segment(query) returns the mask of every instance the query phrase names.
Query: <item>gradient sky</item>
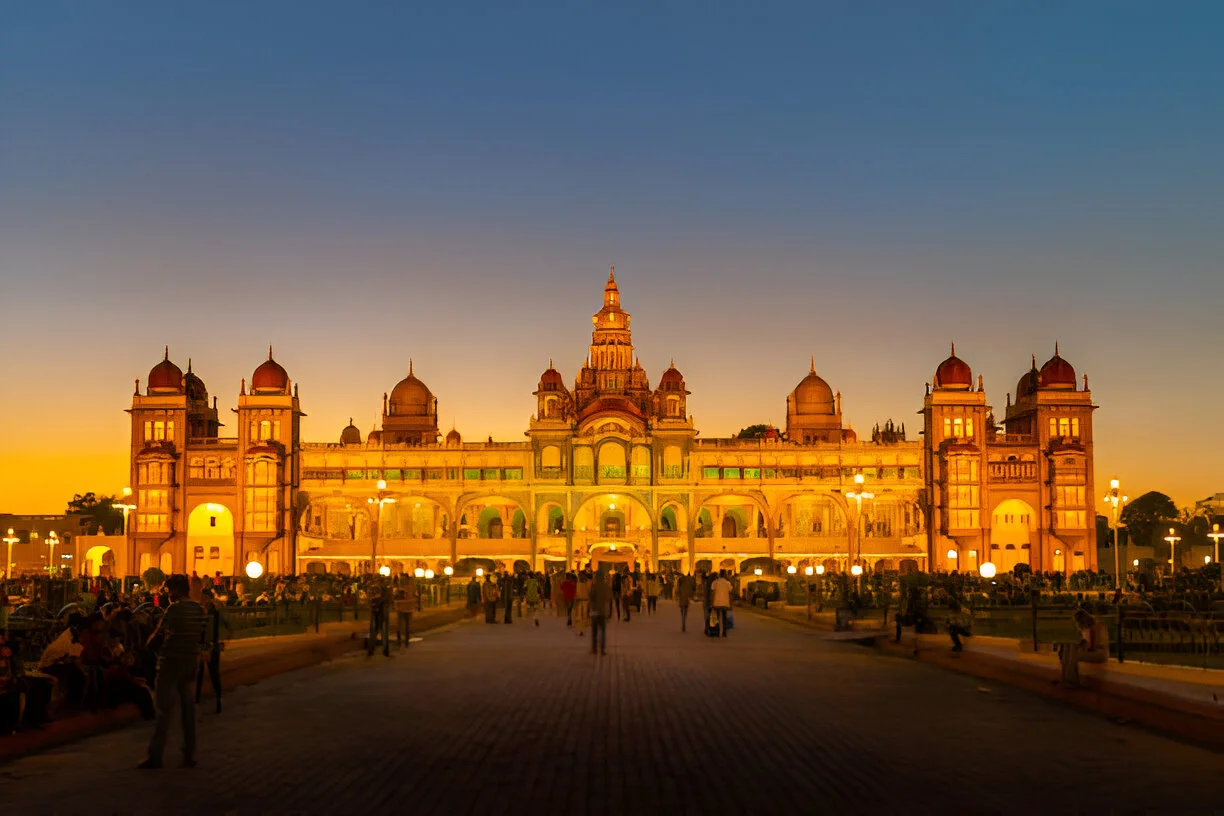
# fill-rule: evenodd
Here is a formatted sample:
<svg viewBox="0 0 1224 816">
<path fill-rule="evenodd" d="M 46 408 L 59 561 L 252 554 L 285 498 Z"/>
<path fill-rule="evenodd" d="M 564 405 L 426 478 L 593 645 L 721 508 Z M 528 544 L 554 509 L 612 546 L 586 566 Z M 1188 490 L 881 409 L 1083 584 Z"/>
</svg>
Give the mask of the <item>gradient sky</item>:
<svg viewBox="0 0 1224 816">
<path fill-rule="evenodd" d="M 269 343 L 301 389 L 307 441 L 334 441 L 351 414 L 366 432 L 410 360 L 466 438 L 520 439 L 535 406 L 531 393 L 550 356 L 570 381 L 582 361 L 609 264 L 615 264 L 638 349 L 653 384 L 673 356 L 693 392 L 689 406 L 703 436 L 725 436 L 758 421 L 785 422 L 785 396 L 808 370 L 808 357 L 843 396 L 845 415 L 860 432 L 891 417 L 916 432 L 924 385 L 954 339 L 1000 411 L 1033 352 L 1042 363 L 1059 340 L 1064 356 L 1089 377 L 1096 403 L 1097 483 L 1117 474 L 1131 495 L 1160 488 L 1184 505 L 1224 488 L 1224 381 L 1218 361 L 1224 339 L 1224 159 L 1224 5 L 1217 2 L 983 2 L 695 3 L 60 3 L 7 4 L 0 30 L 0 512 L 58 512 L 75 491 L 115 492 L 125 484 L 130 394 L 168 344 L 175 362 L 192 363 L 227 413 Z"/>
</svg>

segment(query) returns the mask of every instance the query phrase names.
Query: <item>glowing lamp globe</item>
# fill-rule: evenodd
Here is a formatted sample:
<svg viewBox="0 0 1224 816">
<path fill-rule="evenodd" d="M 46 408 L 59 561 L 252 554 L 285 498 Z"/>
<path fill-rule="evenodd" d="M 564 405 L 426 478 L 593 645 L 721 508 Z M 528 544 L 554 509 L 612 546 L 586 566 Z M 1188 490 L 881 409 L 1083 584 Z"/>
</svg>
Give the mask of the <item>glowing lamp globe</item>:
<svg viewBox="0 0 1224 816">
<path fill-rule="evenodd" d="M 754 570 L 754 575 L 759 576 L 763 574 L 763 572 L 761 568 L 757 568 L 755 569 Z"/>
<path fill-rule="evenodd" d="M 431 569 L 426 569 L 423 576 L 427 579 L 433 579 L 435 576 L 435 572 Z"/>
<path fill-rule="evenodd" d="M 815 571 L 817 575 L 823 575 L 825 572 L 825 568 L 822 564 L 815 567 Z"/>
<path fill-rule="evenodd" d="M 1139 567 L 1140 563 L 1138 559 L 1134 559 L 1132 563 L 1132 566 L 1137 567 Z"/>
<path fill-rule="evenodd" d="M 443 571 L 445 575 L 449 577 L 449 576 L 453 575 L 454 569 L 450 566 L 446 566 Z"/>
<path fill-rule="evenodd" d="M 787 568 L 787 574 L 793 575 L 797 573 L 797 567 L 793 565 L 789 565 Z"/>
<path fill-rule="evenodd" d="M 980 566 L 979 570 L 981 577 L 989 579 L 994 578 L 997 572 L 996 566 L 991 562 L 985 562 Z"/>
<path fill-rule="evenodd" d="M 816 572 L 812 566 L 807 566 L 804 571 L 806 576 L 811 576 Z"/>
<path fill-rule="evenodd" d="M 476 570 L 476 575 L 477 577 L 481 577 L 485 574 L 483 568 L 478 567 Z"/>
<path fill-rule="evenodd" d="M 257 561 L 249 561 L 245 568 L 245 572 L 248 577 L 252 579 L 258 579 L 263 573 L 263 567 L 261 563 Z"/>
<path fill-rule="evenodd" d="M 391 569 L 388 565 L 384 565 L 378 569 L 379 573 L 384 577 L 389 577 L 391 573 Z"/>
<path fill-rule="evenodd" d="M 956 560 L 958 557 L 957 551 L 953 549 L 949 549 L 947 552 L 947 558 L 950 560 Z"/>
<path fill-rule="evenodd" d="M 863 569 L 861 565 L 854 564 L 851 568 L 851 574 L 855 576 L 859 576 L 863 574 Z"/>
<path fill-rule="evenodd" d="M 417 578 L 425 578 L 425 569 L 417 567 L 414 571 L 414 576 Z"/>
</svg>

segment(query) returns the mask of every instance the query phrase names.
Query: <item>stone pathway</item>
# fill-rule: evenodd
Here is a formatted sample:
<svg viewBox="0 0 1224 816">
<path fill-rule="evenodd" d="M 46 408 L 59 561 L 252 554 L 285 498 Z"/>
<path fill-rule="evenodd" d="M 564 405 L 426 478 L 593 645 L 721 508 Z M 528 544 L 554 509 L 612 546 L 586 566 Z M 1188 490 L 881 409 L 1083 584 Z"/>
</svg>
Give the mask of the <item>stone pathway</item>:
<svg viewBox="0 0 1224 816">
<path fill-rule="evenodd" d="M 393 659 L 355 657 L 277 677 L 231 695 L 223 716 L 201 715 L 199 768 L 163 771 L 136 772 L 150 730 L 134 726 L 0 767 L 0 812 L 19 814 L 193 813 L 236 814 L 380 813 L 513 814 L 528 813 L 825 813 L 1104 812 L 1107 808 L 1214 812 L 1221 800 L 1213 791 L 1224 757 L 1053 704 L 1033 695 L 821 639 L 822 634 L 740 610 L 737 627 L 725 641 L 679 631 L 677 609 L 665 602 L 656 617 L 611 624 L 607 657 L 589 655 L 589 635 L 580 639 L 549 615 L 538 629 L 518 619 L 513 626 L 469 621 L 429 634 Z"/>
</svg>

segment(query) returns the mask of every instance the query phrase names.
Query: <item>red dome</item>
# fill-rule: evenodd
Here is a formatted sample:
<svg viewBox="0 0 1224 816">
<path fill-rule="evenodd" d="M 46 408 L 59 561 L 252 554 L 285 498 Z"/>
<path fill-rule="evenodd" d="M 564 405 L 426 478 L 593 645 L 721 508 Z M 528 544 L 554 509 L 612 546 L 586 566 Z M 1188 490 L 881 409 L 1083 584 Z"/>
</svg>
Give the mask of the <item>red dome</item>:
<svg viewBox="0 0 1224 816">
<path fill-rule="evenodd" d="M 934 387 L 938 389 L 969 389 L 972 385 L 972 373 L 969 365 L 955 355 L 953 345 L 953 353 L 937 367 L 934 379 Z"/>
<path fill-rule="evenodd" d="M 1055 355 L 1043 365 L 1039 373 L 1038 384 L 1041 388 L 1067 388 L 1074 389 L 1076 385 L 1076 372 L 1070 363 L 1060 357 L 1056 349 Z"/>
<path fill-rule="evenodd" d="M 286 393 L 289 388 L 289 377 L 285 369 L 272 358 L 272 351 L 270 346 L 268 359 L 257 367 L 252 376 L 251 383 L 252 392 L 267 392 Z"/>
<path fill-rule="evenodd" d="M 448 432 L 445 438 L 446 443 L 456 445 L 462 443 L 462 438 L 460 433 L 456 429 L 452 428 L 452 430 Z"/>
<path fill-rule="evenodd" d="M 683 375 L 674 367 L 674 361 L 660 378 L 659 387 L 666 390 L 682 390 L 684 385 Z"/>
<path fill-rule="evenodd" d="M 564 380 L 561 374 L 553 367 L 550 359 L 550 366 L 541 376 L 538 389 L 542 391 L 561 390 L 565 390 Z"/>
<path fill-rule="evenodd" d="M 172 390 L 182 394 L 184 387 L 182 370 L 168 359 L 168 347 L 165 358 L 150 370 L 147 381 L 147 389 Z"/>
</svg>

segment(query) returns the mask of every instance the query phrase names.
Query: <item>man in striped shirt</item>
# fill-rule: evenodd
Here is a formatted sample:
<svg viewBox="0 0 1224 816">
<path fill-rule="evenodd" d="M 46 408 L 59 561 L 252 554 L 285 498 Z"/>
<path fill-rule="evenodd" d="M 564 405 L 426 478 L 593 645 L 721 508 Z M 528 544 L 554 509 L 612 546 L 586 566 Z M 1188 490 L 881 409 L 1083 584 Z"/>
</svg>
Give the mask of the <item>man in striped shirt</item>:
<svg viewBox="0 0 1224 816">
<path fill-rule="evenodd" d="M 206 612 L 200 604 L 190 599 L 190 583 L 186 575 L 171 575 L 165 585 L 172 601 L 150 639 L 150 647 L 160 640 L 155 691 L 157 714 L 155 730 L 149 745 L 147 759 L 137 766 L 142 769 L 161 769 L 168 729 L 176 707 L 180 709 L 183 734 L 182 767 L 194 767 L 196 750 L 194 684 L 199 659 L 206 647 Z"/>
</svg>

